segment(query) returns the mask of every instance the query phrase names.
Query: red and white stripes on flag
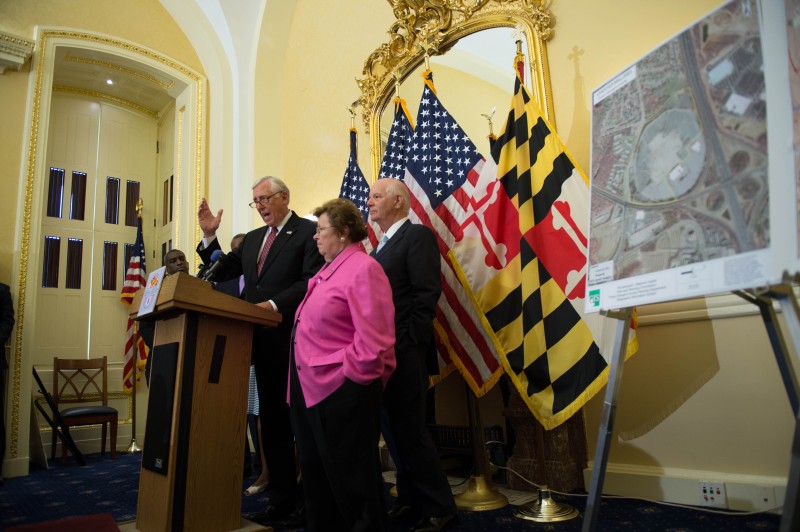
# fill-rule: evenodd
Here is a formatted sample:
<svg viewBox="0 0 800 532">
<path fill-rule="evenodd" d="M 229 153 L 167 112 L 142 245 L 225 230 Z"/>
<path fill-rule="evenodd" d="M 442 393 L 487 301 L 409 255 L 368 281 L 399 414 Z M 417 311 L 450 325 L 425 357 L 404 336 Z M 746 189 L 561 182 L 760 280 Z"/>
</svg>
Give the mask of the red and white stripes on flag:
<svg viewBox="0 0 800 532">
<path fill-rule="evenodd" d="M 133 388 L 133 376 L 135 370 L 135 380 L 137 387 L 141 374 L 144 369 L 148 355 L 147 348 L 139 332 L 138 324 L 128 317 L 127 322 L 123 377 L 123 390 L 129 394 Z M 136 241 L 132 248 L 126 271 L 125 279 L 121 294 L 121 300 L 129 306 L 133 298 L 134 294 L 146 284 L 145 250 L 143 241 L 141 216 L 137 219 L 137 234 Z"/>
<path fill-rule="evenodd" d="M 444 363 L 453 362 L 475 394 L 480 397 L 492 388 L 502 374 L 502 368 L 491 339 L 482 325 L 478 314 L 457 276 L 447 254 L 462 235 L 461 222 L 472 211 L 468 209 L 472 186 L 485 161 L 474 145 L 437 98 L 431 72 L 427 71 L 423 75 L 425 84 L 412 137 L 405 142 L 407 162 L 403 179 L 411 193 L 411 211 L 409 215 L 412 222 L 425 224 L 435 232 L 441 253 L 442 294 L 437 308 L 435 325 L 439 355 Z"/>
</svg>

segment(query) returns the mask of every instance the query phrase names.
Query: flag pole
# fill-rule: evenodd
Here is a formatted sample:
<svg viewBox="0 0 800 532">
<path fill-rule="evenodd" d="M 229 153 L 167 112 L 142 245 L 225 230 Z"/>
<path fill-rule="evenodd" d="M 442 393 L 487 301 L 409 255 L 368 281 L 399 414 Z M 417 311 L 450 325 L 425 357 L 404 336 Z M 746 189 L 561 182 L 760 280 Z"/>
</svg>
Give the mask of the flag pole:
<svg viewBox="0 0 800 532">
<path fill-rule="evenodd" d="M 496 490 L 492 484 L 486 447 L 485 435 L 476 398 L 466 382 L 464 381 L 467 397 L 467 405 L 470 425 L 475 474 L 470 479 L 467 488 L 461 493 L 454 497 L 457 508 L 462 510 L 475 511 L 485 511 L 497 509 L 507 506 L 509 501 L 506 496 Z"/>
<path fill-rule="evenodd" d="M 131 441 L 126 450 L 127 453 L 141 452 L 141 448 L 137 445 L 136 438 L 136 395 L 137 391 L 136 384 L 136 375 L 137 369 L 135 363 L 130 377 L 132 381 L 131 386 L 131 397 L 132 405 L 131 410 L 132 414 L 131 431 Z M 136 326 L 138 332 L 138 322 Z"/>
<path fill-rule="evenodd" d="M 134 361 L 133 368 L 130 378 L 131 380 L 131 399 L 132 403 L 131 410 L 131 415 L 132 419 L 131 426 L 131 441 L 126 450 L 127 453 L 141 452 L 141 448 L 137 445 L 136 438 L 136 400 L 137 388 L 136 384 L 137 366 L 136 361 Z M 141 220 L 141 216 L 143 209 L 143 201 L 141 197 L 139 197 L 136 204 L 137 217 Z M 135 324 L 137 334 L 139 328 L 138 323 Z"/>
</svg>

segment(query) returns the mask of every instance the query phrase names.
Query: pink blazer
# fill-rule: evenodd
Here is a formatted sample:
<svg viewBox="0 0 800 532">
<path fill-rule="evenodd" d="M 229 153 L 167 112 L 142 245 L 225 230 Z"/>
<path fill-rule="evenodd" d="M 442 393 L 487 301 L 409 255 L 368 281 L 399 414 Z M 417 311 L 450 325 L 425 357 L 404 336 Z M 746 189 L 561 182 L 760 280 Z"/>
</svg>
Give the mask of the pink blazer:
<svg viewBox="0 0 800 532">
<path fill-rule="evenodd" d="M 394 315 L 391 287 L 382 267 L 355 244 L 351 244 L 330 263 L 325 265 L 309 280 L 307 292 L 295 315 L 294 362 L 307 407 L 317 404 L 339 388 L 348 379 L 360 384 L 367 384 L 381 377 L 384 386 L 396 365 L 394 350 L 395 338 Z"/>
</svg>

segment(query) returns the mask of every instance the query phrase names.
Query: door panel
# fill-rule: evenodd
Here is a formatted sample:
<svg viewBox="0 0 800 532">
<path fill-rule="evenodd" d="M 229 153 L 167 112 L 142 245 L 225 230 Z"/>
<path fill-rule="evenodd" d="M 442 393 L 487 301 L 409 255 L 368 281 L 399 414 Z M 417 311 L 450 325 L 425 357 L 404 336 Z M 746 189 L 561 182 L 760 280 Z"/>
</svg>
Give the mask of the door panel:
<svg viewBox="0 0 800 532">
<path fill-rule="evenodd" d="M 35 274 L 40 282 L 46 271 L 51 271 L 54 287 L 45 287 L 38 281 L 34 321 L 35 341 L 34 364 L 51 364 L 53 356 L 79 358 L 107 355 L 111 364 L 123 362 L 126 334 L 127 308 L 119 298 L 124 281 L 126 244 L 133 244 L 136 238 L 136 225 L 126 225 L 125 213 L 128 206 L 126 191 L 131 181 L 137 183 L 145 206 L 144 220 L 152 219 L 155 203 L 156 159 L 156 123 L 154 119 L 114 106 L 65 95 L 54 95 L 49 133 L 48 160 L 49 167 L 63 170 L 63 186 L 58 186 L 60 172 L 56 171 L 55 187 L 45 184 L 41 199 L 51 205 L 52 215 L 42 217 L 42 235 L 51 237 L 51 250 L 57 249 L 58 260 L 51 251 L 49 262 L 45 253 L 46 237 L 38 243 L 39 255 Z M 116 211 L 111 223 L 106 222 L 108 176 L 118 180 Z M 105 242 L 116 243 L 116 248 L 109 256 Z M 152 223 L 143 223 L 145 238 L 152 229 Z M 73 241 L 72 262 L 68 251 L 70 239 L 79 239 Z M 76 213 L 83 209 L 83 219 L 70 219 Z M 72 288 L 68 288 L 68 269 L 72 272 Z M 130 201 L 132 209 L 137 199 L 135 194 Z M 58 247 L 54 243 L 56 238 L 60 239 Z"/>
</svg>

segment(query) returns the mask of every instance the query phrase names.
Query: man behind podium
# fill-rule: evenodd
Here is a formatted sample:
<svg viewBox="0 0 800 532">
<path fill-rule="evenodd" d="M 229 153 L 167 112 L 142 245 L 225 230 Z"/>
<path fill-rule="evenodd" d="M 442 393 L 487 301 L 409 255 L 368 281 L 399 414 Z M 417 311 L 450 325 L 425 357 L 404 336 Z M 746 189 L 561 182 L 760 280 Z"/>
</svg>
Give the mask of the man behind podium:
<svg viewBox="0 0 800 532">
<path fill-rule="evenodd" d="M 173 248 L 164 255 L 162 262 L 165 267 L 165 277 L 180 272 L 188 273 L 189 265 L 184 253 L 181 250 Z M 152 353 L 154 339 L 155 321 L 146 320 L 139 322 L 139 332 L 148 349 L 148 353 Z M 152 356 L 148 356 L 146 361 L 145 370 L 145 378 L 149 387 L 152 361 Z"/>
<path fill-rule="evenodd" d="M 316 231 L 316 224 L 300 217 L 289 209 L 290 191 L 283 181 L 275 177 L 264 177 L 257 180 L 252 189 L 253 200 L 249 205 L 258 211 L 265 225 L 246 234 L 240 248 L 229 253 L 225 262 L 224 279 L 232 279 L 244 274 L 244 300 L 281 313 L 283 321 L 275 328 L 257 328 L 254 332 L 252 358 L 255 368 L 261 420 L 261 434 L 266 462 L 270 475 L 271 489 L 267 509 L 250 518 L 262 524 L 277 523 L 290 518 L 297 504 L 296 467 L 293 436 L 286 399 L 290 335 L 296 309 L 306 293 L 308 281 L 324 263 L 313 239 Z M 215 235 L 221 223 L 222 209 L 215 216 L 204 197 L 198 211 L 198 221 L 204 237 L 196 250 L 207 265 L 214 250 L 221 249 Z"/>
</svg>

